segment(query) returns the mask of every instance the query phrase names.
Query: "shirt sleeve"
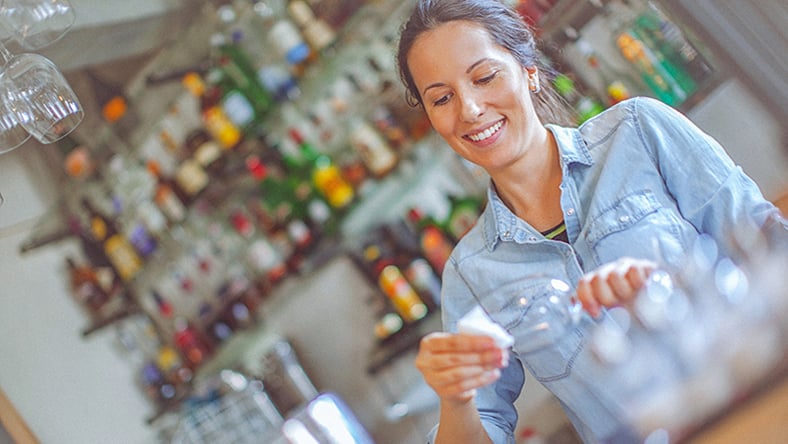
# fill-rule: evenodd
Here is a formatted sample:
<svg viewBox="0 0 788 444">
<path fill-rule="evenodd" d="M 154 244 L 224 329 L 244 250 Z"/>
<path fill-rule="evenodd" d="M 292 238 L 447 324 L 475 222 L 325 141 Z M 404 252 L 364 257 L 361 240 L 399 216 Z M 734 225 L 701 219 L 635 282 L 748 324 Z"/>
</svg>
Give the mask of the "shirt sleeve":
<svg viewBox="0 0 788 444">
<path fill-rule="evenodd" d="M 479 389 L 474 400 L 483 426 L 491 440 L 497 444 L 514 444 L 514 433 L 518 419 L 518 415 L 514 403 L 519 396 L 525 382 L 525 373 L 522 365 L 515 353 L 511 352 L 509 365 L 501 371 L 501 378 L 494 383 Z M 442 317 L 444 330 L 450 332 L 457 332 L 456 321 L 478 303 L 456 269 L 452 258 L 447 264 L 442 277 Z M 436 426 L 428 436 L 428 442 L 433 443 L 437 430 Z"/>
<path fill-rule="evenodd" d="M 757 184 L 737 166 L 718 142 L 699 128 L 685 116 L 671 107 L 654 99 L 642 97 L 635 100 L 638 131 L 642 141 L 655 161 L 667 188 L 676 201 L 681 214 L 702 233 L 708 233 L 723 244 L 736 227 L 751 226 L 760 227 L 770 219 L 779 218 L 779 210 L 764 198 Z"/>
</svg>

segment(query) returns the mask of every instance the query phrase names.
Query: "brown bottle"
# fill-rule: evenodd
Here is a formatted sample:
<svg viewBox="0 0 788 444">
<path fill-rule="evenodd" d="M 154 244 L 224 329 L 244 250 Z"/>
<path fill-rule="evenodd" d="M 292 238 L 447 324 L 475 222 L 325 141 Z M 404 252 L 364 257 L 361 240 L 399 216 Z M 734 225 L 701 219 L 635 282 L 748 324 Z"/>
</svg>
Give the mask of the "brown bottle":
<svg viewBox="0 0 788 444">
<path fill-rule="evenodd" d="M 72 294 L 79 304 L 87 308 L 92 315 L 96 315 L 109 299 L 110 295 L 102 288 L 97 274 L 93 268 L 86 264 L 77 264 L 75 260 L 71 257 L 67 257 L 66 260 L 70 277 L 70 283 Z"/>
<path fill-rule="evenodd" d="M 141 259 L 129 241 L 118 231 L 113 222 L 107 219 L 96 210 L 87 199 L 82 199 L 82 207 L 87 211 L 89 220 L 89 232 L 94 240 L 102 245 L 103 250 L 113 267 L 122 280 L 127 282 L 131 280 L 141 271 L 143 263 Z"/>
</svg>

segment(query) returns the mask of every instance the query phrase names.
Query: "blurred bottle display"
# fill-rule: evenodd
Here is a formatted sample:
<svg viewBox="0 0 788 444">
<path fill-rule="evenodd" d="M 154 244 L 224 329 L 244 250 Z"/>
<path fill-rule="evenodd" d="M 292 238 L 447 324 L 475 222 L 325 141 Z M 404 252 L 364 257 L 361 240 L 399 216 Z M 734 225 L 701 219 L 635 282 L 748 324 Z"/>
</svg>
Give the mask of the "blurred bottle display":
<svg viewBox="0 0 788 444">
<path fill-rule="evenodd" d="M 656 97 L 670 106 L 680 106 L 699 88 L 696 82 L 687 72 L 685 64 L 673 56 L 671 45 L 662 31 L 668 23 L 675 27 L 664 15 L 656 16 L 653 7 L 631 4 L 617 10 L 618 23 L 614 37 L 615 45 L 626 60 L 630 62 Z M 607 19 L 612 20 L 612 16 Z"/>
<path fill-rule="evenodd" d="M 157 184 L 154 196 L 154 201 L 171 224 L 177 224 L 182 222 L 186 219 L 187 213 L 187 209 L 183 201 L 184 193 L 178 189 L 177 183 L 168 178 L 163 176 L 157 163 L 153 162 L 148 162 L 148 169 L 157 180 Z"/>
<path fill-rule="evenodd" d="M 682 29 L 672 20 L 667 15 L 655 2 L 649 0 L 646 10 L 638 17 L 637 22 L 638 27 L 661 52 L 676 65 L 682 68 L 681 77 L 682 85 L 688 90 L 692 90 L 694 85 L 690 80 L 685 78 L 685 71 L 695 84 L 700 84 L 709 78 L 714 71 L 709 62 L 696 48 Z"/>
<path fill-rule="evenodd" d="M 88 264 L 78 264 L 73 257 L 67 257 L 66 261 L 70 278 L 71 292 L 77 302 L 82 306 L 88 309 L 89 313 L 94 316 L 98 316 L 100 311 L 109 300 L 111 295 L 102 287 L 98 273 L 93 267 Z"/>
<path fill-rule="evenodd" d="M 371 124 L 364 119 L 360 118 L 356 118 L 351 120 L 349 131 L 350 131 L 350 141 L 351 145 L 360 156 L 364 164 L 372 176 L 379 179 L 384 177 L 394 170 L 399 162 L 399 158 L 394 150 L 384 138 L 374 128 Z"/>
<path fill-rule="evenodd" d="M 59 148 L 64 157 L 63 166 L 64 170 L 69 177 L 78 180 L 83 181 L 91 178 L 97 167 L 97 163 L 89 147 L 75 138 L 73 134 L 66 136 L 57 142 Z"/>
<path fill-rule="evenodd" d="M 221 75 L 216 83 L 220 83 L 223 90 L 224 102 L 229 104 L 225 107 L 230 109 L 229 115 L 236 115 L 235 123 L 244 122 L 238 126 L 247 127 L 251 124 L 260 122 L 272 108 L 274 104 L 273 98 L 259 81 L 256 65 L 241 43 L 244 34 L 232 30 L 239 21 L 238 13 L 232 5 L 227 4 L 219 7 L 217 11 L 217 15 L 222 23 L 222 30 L 213 34 L 210 39 L 213 52 L 212 57 L 215 61 L 215 65 Z M 248 116 L 250 109 L 252 115 Z"/>
<path fill-rule="evenodd" d="M 631 78 L 629 73 L 614 68 L 601 57 L 594 49 L 592 44 L 574 31 L 569 32 L 571 38 L 575 39 L 574 44 L 586 61 L 586 74 L 590 75 L 594 87 L 598 96 L 605 101 L 606 106 L 610 106 L 639 94 L 640 90 L 639 82 Z"/>
<path fill-rule="evenodd" d="M 106 256 L 120 277 L 125 281 L 130 281 L 141 271 L 143 264 L 142 260 L 137 253 L 128 239 L 123 236 L 117 229 L 114 222 L 108 219 L 95 209 L 88 199 L 82 199 L 82 207 L 87 213 L 89 221 L 89 232 L 93 240 L 101 245 Z"/>
<path fill-rule="evenodd" d="M 413 228 L 418 235 L 421 251 L 424 256 L 438 275 L 441 275 L 454 247 L 454 244 L 443 229 L 432 217 L 425 214 L 417 208 L 414 207 L 408 210 L 407 217 Z"/>
<path fill-rule="evenodd" d="M 287 9 L 290 16 L 300 29 L 304 38 L 313 50 L 320 53 L 333 44 L 336 38 L 336 34 L 326 22 L 322 18 L 316 17 L 310 6 L 307 2 L 300 0 L 292 0 L 288 2 Z"/>
<path fill-rule="evenodd" d="M 321 2 L 227 2 L 213 19 L 214 28 L 204 32 L 208 46 L 197 61 L 149 78 L 150 95 L 157 95 L 166 81 L 181 80 L 165 87 L 180 88 L 158 120 L 141 130 L 149 131 L 123 151 L 98 135 L 92 150 L 75 139 L 62 142 L 66 170 L 78 192 L 75 207 L 81 205 L 89 223 L 75 229 L 96 279 L 79 270 L 82 296 L 94 280 L 101 293 L 128 297 L 155 323 L 159 342 L 152 341 L 135 364 L 140 382 L 160 409 L 182 397 L 191 375 L 238 331 L 255 326 L 258 309 L 268 290 L 288 277 L 308 272 L 344 246 L 340 225 L 362 202 L 362 187 L 373 191 L 400 178 L 383 181 L 402 164 L 412 164 L 414 144 L 427 133 L 423 114 L 409 109 L 399 101 L 395 66 L 389 56 L 394 49 L 393 26 L 366 45 L 358 41 L 357 29 L 341 30 L 335 27 L 347 18 Z M 412 246 L 400 249 L 384 239 L 369 282 L 382 294 L 378 338 L 388 337 L 414 324 L 440 303 L 440 277 L 407 227 Z M 88 307 L 102 305 L 92 293 L 84 298 Z M 341 11 L 361 7 L 361 3 L 344 1 Z M 376 5 L 374 14 L 361 21 L 384 20 Z M 68 273 L 78 275 L 79 264 Z"/>
<path fill-rule="evenodd" d="M 604 111 L 605 107 L 596 99 L 588 95 L 582 94 L 577 88 L 576 82 L 568 75 L 564 73 L 559 73 L 553 80 L 553 84 L 559 94 L 566 99 L 577 115 L 577 123 L 581 124 L 592 117 Z"/>
<path fill-rule="evenodd" d="M 217 88 L 210 90 L 201 76 L 192 72 L 186 74 L 182 79 L 182 83 L 193 96 L 200 100 L 201 114 L 203 123 L 207 132 L 224 147 L 228 149 L 237 145 L 242 140 L 242 133 L 240 129 L 229 117 L 223 108 L 218 105 L 218 98 L 216 97 L 221 91 Z M 244 102 L 239 101 L 238 104 L 243 106 Z"/>
<path fill-rule="evenodd" d="M 86 74 L 101 110 L 101 115 L 104 121 L 112 127 L 120 137 L 129 141 L 131 134 L 141 121 L 134 108 L 129 104 L 129 100 L 125 92 L 118 86 L 113 84 L 91 70 L 86 70 Z"/>
<path fill-rule="evenodd" d="M 475 196 L 468 195 L 460 197 L 452 194 L 448 196 L 449 203 L 451 208 L 445 224 L 446 231 L 452 238 L 455 243 L 459 241 L 476 223 L 483 207 L 483 199 Z"/>
<path fill-rule="evenodd" d="M 405 322 L 411 323 L 419 320 L 426 316 L 428 309 L 392 257 L 384 255 L 383 239 L 377 238 L 364 247 L 361 253 L 367 273 L 376 285 L 388 299 L 393 307 Z"/>
<path fill-rule="evenodd" d="M 307 141 L 297 129 L 293 128 L 289 130 L 289 135 L 294 143 L 299 146 L 301 159 L 297 160 L 291 160 L 293 166 L 297 169 L 308 169 L 313 185 L 333 208 L 340 209 L 346 208 L 355 199 L 355 192 L 352 186 L 342 177 L 340 169 L 329 156 L 321 153 Z"/>
<path fill-rule="evenodd" d="M 268 40 L 267 30 L 271 28 L 276 17 L 271 7 L 266 2 L 257 2 L 241 5 L 237 21 L 233 24 L 231 32 L 232 38 L 249 56 L 255 70 L 258 81 L 277 102 L 296 99 L 300 94 L 297 80 L 291 71 L 284 58 L 278 55 Z"/>
</svg>

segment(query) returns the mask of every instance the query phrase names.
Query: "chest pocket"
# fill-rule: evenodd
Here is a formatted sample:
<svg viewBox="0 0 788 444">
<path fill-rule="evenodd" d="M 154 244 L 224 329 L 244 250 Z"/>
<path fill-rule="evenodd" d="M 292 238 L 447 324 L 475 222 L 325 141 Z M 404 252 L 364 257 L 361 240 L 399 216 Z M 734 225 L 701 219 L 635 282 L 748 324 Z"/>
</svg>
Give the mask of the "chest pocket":
<svg viewBox="0 0 788 444">
<path fill-rule="evenodd" d="M 596 256 L 597 263 L 604 263 L 626 255 L 638 257 L 657 259 L 663 255 L 674 250 L 681 250 L 680 229 L 671 212 L 664 208 L 653 193 L 649 190 L 642 190 L 625 196 L 611 205 L 598 210 L 596 214 L 590 213 L 585 235 L 588 244 Z M 668 246 L 668 251 L 663 250 Z"/>
<path fill-rule="evenodd" d="M 506 329 L 515 339 L 514 350 L 534 377 L 543 383 L 553 382 L 569 376 L 575 359 L 582 348 L 584 340 L 582 330 L 576 326 L 573 320 L 574 316 L 567 300 L 571 291 L 568 285 L 562 281 L 545 276 L 532 276 L 500 287 L 494 291 L 495 296 L 487 299 L 483 305 L 494 321 Z"/>
</svg>

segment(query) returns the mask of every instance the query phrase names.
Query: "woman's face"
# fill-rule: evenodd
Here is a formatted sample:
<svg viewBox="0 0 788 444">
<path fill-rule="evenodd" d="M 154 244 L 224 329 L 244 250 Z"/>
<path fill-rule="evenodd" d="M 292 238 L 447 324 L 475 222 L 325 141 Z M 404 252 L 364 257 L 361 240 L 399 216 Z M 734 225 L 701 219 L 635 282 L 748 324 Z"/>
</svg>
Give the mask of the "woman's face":
<svg viewBox="0 0 788 444">
<path fill-rule="evenodd" d="M 407 57 L 407 62 L 427 114 L 434 128 L 459 155 L 491 172 L 510 165 L 526 151 L 537 133 L 544 130 L 535 113 L 528 88 L 528 71 L 504 48 L 496 44 L 484 27 L 465 21 L 456 21 L 443 24 L 417 37 Z"/>
</svg>

